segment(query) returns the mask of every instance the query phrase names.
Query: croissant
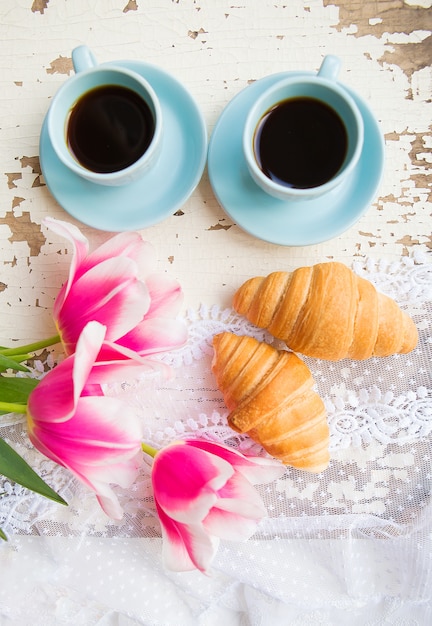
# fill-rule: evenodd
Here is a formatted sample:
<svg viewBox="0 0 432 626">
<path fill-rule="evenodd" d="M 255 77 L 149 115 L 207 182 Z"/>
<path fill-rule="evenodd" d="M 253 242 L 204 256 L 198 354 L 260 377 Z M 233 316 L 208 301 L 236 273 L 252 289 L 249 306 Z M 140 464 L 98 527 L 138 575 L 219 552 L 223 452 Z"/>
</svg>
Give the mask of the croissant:
<svg viewBox="0 0 432 626">
<path fill-rule="evenodd" d="M 328 262 L 300 268 L 290 273 L 281 271 L 272 273 L 265 277 L 255 277 L 246 281 L 234 295 L 233 306 L 236 311 L 261 328 L 265 328 L 275 337 L 284 341 L 290 349 L 308 356 L 334 361 L 346 358 L 362 360 L 375 356 L 386 356 L 397 353 L 407 353 L 416 346 L 418 339 L 417 329 L 411 318 L 390 298 L 378 292 L 369 281 L 356 275 L 351 269 L 339 262 Z"/>
<path fill-rule="evenodd" d="M 312 472 L 320 472 L 327 467 L 329 460 L 329 430 L 325 408 L 322 399 L 313 389 L 314 380 L 309 369 L 298 356 L 285 350 L 280 350 L 250 337 L 224 332 L 213 337 L 214 355 L 212 365 L 212 370 L 229 412 L 228 423 L 235 432 L 246 433 L 257 442 L 271 455 L 288 465 Z"/>
</svg>

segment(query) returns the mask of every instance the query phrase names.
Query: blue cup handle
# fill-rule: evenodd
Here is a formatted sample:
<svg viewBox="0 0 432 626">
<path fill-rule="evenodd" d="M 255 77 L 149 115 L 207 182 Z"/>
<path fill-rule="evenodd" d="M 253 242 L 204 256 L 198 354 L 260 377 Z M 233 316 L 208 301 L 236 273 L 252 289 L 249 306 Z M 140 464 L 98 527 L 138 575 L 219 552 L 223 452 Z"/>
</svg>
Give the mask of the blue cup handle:
<svg viewBox="0 0 432 626">
<path fill-rule="evenodd" d="M 322 63 L 318 72 L 318 76 L 331 80 L 336 80 L 337 78 L 342 64 L 340 58 L 334 55 L 326 55 L 324 58 Z"/>
<path fill-rule="evenodd" d="M 91 50 L 86 45 L 81 45 L 72 50 L 72 61 L 75 72 L 78 73 L 96 66 L 97 62 L 95 57 Z"/>
</svg>

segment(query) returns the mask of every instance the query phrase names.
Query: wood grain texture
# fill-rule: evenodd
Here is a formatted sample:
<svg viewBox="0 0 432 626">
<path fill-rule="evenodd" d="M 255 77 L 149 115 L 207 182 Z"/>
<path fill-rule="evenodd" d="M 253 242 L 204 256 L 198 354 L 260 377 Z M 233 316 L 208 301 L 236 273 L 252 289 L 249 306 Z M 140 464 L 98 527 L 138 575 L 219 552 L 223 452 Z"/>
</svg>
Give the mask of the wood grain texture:
<svg viewBox="0 0 432 626">
<path fill-rule="evenodd" d="M 134 2 L 126 0 L 76 0 L 69 2 L 3 0 L 0 6 L 3 45 L 0 50 L 0 262 L 0 344 L 40 339 L 53 331 L 51 312 L 54 296 L 66 276 L 71 248 L 40 225 L 46 215 L 73 221 L 54 201 L 43 181 L 38 160 L 39 130 L 53 94 L 72 73 L 71 50 L 84 42 L 92 48 L 98 60 L 141 59 L 159 65 L 184 83 L 199 104 L 207 121 L 209 134 L 227 102 L 251 82 L 268 74 L 286 70 L 317 70 L 325 54 L 338 54 L 344 62 L 340 79 L 366 99 L 378 118 L 386 143 L 385 173 L 375 202 L 353 228 L 336 238 L 318 245 L 297 248 L 277 246 L 252 238 L 231 221 L 215 199 L 206 172 L 194 193 L 176 214 L 142 234 L 156 246 L 160 267 L 179 278 L 185 293 L 185 307 L 197 307 L 201 302 L 229 306 L 234 291 L 248 277 L 333 259 L 350 264 L 355 256 L 395 259 L 418 250 L 429 252 L 432 248 L 432 196 L 431 192 L 432 104 L 432 21 L 429 0 L 384 0 L 380 1 L 322 0 L 278 2 L 247 0 L 234 4 L 228 0 L 215 0 L 208 4 L 192 0 L 150 0 Z M 94 246 L 110 235 L 80 225 Z"/>
</svg>

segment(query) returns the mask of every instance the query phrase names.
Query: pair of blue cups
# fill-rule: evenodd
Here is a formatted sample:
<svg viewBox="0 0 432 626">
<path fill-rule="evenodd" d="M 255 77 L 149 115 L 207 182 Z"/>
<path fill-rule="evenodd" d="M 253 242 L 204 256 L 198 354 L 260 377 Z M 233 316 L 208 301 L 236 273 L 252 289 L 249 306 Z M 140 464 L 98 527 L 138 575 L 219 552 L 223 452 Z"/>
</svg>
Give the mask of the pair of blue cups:
<svg viewBox="0 0 432 626">
<path fill-rule="evenodd" d="M 242 141 L 243 154 L 250 174 L 257 185 L 268 194 L 283 200 L 302 200 L 316 198 L 327 193 L 343 183 L 357 165 L 362 150 L 364 133 L 362 116 L 354 100 L 346 90 L 338 84 L 337 79 L 341 64 L 337 57 L 329 55 L 325 57 L 317 74 L 286 77 L 267 88 L 253 104 L 248 113 L 243 130 Z M 140 178 L 154 166 L 161 149 L 164 123 L 159 99 L 153 88 L 145 78 L 136 72 L 121 66 L 98 64 L 90 49 L 86 46 L 79 46 L 72 51 L 72 58 L 75 75 L 66 81 L 54 96 L 47 115 L 46 128 L 53 148 L 58 158 L 70 171 L 94 184 L 108 186 L 124 186 Z M 254 137 L 263 118 L 281 102 L 301 98 L 315 99 L 332 109 L 341 120 L 346 131 L 347 145 L 343 160 L 337 172 L 330 179 L 311 187 L 297 187 L 280 180 L 272 178 L 264 171 L 257 157 Z M 142 154 L 132 163 L 123 168 L 108 172 L 94 171 L 82 163 L 71 149 L 68 137 L 68 125 L 71 112 L 83 96 L 91 91 L 109 85 L 113 85 L 131 90 L 144 102 L 150 111 L 154 122 L 151 141 Z"/>
</svg>

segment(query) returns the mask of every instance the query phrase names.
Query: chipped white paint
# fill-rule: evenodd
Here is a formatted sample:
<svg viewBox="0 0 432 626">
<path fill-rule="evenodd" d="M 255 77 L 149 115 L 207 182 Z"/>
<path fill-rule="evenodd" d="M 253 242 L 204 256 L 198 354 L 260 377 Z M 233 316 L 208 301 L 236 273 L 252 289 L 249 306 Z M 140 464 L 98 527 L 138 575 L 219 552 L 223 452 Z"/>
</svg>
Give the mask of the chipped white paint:
<svg viewBox="0 0 432 626">
<path fill-rule="evenodd" d="M 200 2 L 192 0 L 148 0 L 136 3 L 125 0 L 75 0 L 71 2 L 1 0 L 2 46 L 0 52 L 0 269 L 0 344 L 42 338 L 53 331 L 50 307 L 67 271 L 69 249 L 64 241 L 40 229 L 41 220 L 47 215 L 69 219 L 49 194 L 37 169 L 37 161 L 22 157 L 37 157 L 40 127 L 53 93 L 68 78 L 71 48 L 83 43 L 89 44 L 101 62 L 120 58 L 143 59 L 166 69 L 184 83 L 196 99 L 207 120 L 209 135 L 225 105 L 251 81 L 281 70 L 317 70 L 325 53 L 339 54 L 343 61 L 341 79 L 366 99 L 375 112 L 386 139 L 386 168 L 377 199 L 358 223 L 342 235 L 322 244 L 301 248 L 278 247 L 252 238 L 233 224 L 215 200 L 206 174 L 180 214 L 142 232 L 157 247 L 161 268 L 179 277 L 185 292 L 185 307 L 195 307 L 201 302 L 229 306 L 233 291 L 245 277 L 333 258 L 350 263 L 355 256 L 396 259 L 414 248 L 429 252 L 432 245 L 431 141 L 432 77 L 429 57 L 425 51 L 432 26 L 426 10 L 432 4 L 426 0 L 413 2 L 393 3 L 393 10 L 379 12 L 379 3 L 320 0 L 279 2 L 258 0 Z M 95 246 L 109 235 L 82 227 Z"/>
<path fill-rule="evenodd" d="M 418 0 L 404 0 L 404 4 L 408 6 L 415 7 L 423 8 L 424 9 L 428 9 L 432 7 L 432 0 L 422 0 L 424 1 Z"/>
</svg>

